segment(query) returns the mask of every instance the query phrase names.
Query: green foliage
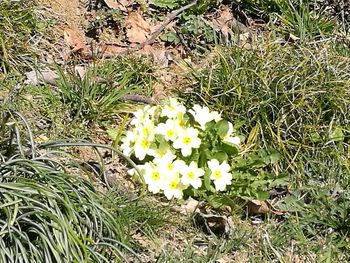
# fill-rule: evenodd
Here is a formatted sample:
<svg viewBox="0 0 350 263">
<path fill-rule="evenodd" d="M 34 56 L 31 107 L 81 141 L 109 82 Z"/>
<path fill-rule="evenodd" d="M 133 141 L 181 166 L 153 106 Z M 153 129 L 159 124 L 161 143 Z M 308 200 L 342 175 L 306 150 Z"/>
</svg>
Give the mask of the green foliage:
<svg viewBox="0 0 350 263">
<path fill-rule="evenodd" d="M 350 240 L 349 235 L 350 231 L 349 224 L 350 207 L 349 196 L 349 191 L 345 190 L 338 186 L 333 188 L 326 187 L 308 186 L 297 190 L 291 195 L 286 197 L 280 207 L 289 211 L 288 222 L 272 230 L 273 242 L 277 245 L 286 246 L 285 239 L 281 237 L 287 235 L 291 238 L 298 240 L 300 243 L 299 249 L 303 248 L 307 251 L 314 250 L 317 256 L 317 261 L 325 261 L 340 262 L 347 261 L 350 250 L 349 242 Z M 314 237 L 324 237 L 325 240 L 321 243 L 320 240 L 313 241 Z M 322 246 L 323 242 L 330 244 L 326 247 Z"/>
<path fill-rule="evenodd" d="M 348 86 L 349 72 L 349 59 L 335 54 L 323 54 L 321 48 L 314 49 L 286 47 L 272 44 L 256 50 L 246 50 L 236 47 L 225 50 L 225 55 L 219 55 L 208 69 L 198 72 L 193 72 L 198 84 L 189 98 L 203 100 L 216 109 L 222 110 L 225 116 L 232 120 L 242 120 L 244 124 L 243 128 L 244 134 L 248 134 L 247 143 L 255 148 L 275 148 L 282 154 L 285 167 L 291 168 L 291 172 L 296 168 L 300 174 L 305 170 L 306 161 L 315 149 L 322 149 L 319 154 L 327 158 L 327 152 L 338 149 L 340 155 L 346 155 L 347 149 L 346 139 L 349 135 L 347 125 L 350 99 Z M 336 141 L 342 139 L 346 140 L 343 142 Z M 346 165 L 342 161 L 339 165 Z M 313 176 L 319 176 L 316 172 Z M 315 142 L 316 137 L 319 141 Z"/>
<path fill-rule="evenodd" d="M 26 262 L 128 262 L 132 260 L 140 260 L 131 247 L 138 251 L 143 249 L 131 240 L 130 233 L 136 230 L 148 235 L 153 235 L 158 228 L 162 226 L 167 215 L 167 210 L 163 208 L 150 207 L 149 203 L 142 199 L 122 196 L 112 189 L 105 195 L 97 191 L 93 184 L 79 176 L 69 174 L 70 168 L 75 166 L 75 171 L 79 170 L 80 175 L 86 173 L 76 161 L 65 151 L 49 150 L 60 142 L 39 146 L 34 143 L 34 136 L 27 121 L 21 114 L 8 110 L 6 105 L 1 105 L 0 120 L 0 227 L 4 230 L 0 234 L 0 257 L 3 262 L 17 261 Z M 92 147 L 102 147 L 94 144 L 86 144 Z M 80 144 L 74 143 L 65 146 L 76 146 Z"/>
<path fill-rule="evenodd" d="M 0 225 L 2 229 L 0 243 L 0 256 L 4 262 L 14 261 L 31 262 L 41 262 L 46 261 L 53 262 L 84 262 L 88 261 L 99 262 L 109 262 L 114 259 L 126 259 L 127 254 L 132 255 L 132 251 L 127 245 L 129 241 L 125 226 L 121 217 L 116 217 L 106 208 L 109 201 L 97 193 L 92 185 L 84 179 L 67 174 L 63 169 L 64 165 L 54 158 L 52 154 L 48 153 L 41 155 L 36 151 L 32 133 L 28 129 L 29 142 L 22 138 L 16 118 L 11 118 L 12 112 L 2 113 L 0 132 L 1 138 L 0 156 L 1 160 L 0 169 L 1 178 L 0 183 Z M 13 113 L 23 120 L 25 127 L 29 128 L 27 123 L 21 115 Z M 12 134 L 16 134 L 14 139 Z"/>
<path fill-rule="evenodd" d="M 208 14 L 208 11 L 216 7 L 218 7 L 221 1 L 213 0 L 199 0 L 196 5 L 182 13 L 176 23 L 176 32 L 172 31 L 166 31 L 160 36 L 161 40 L 168 42 L 174 45 L 178 44 L 182 41 L 186 42 L 189 47 L 197 50 L 202 52 L 207 50 L 209 45 L 220 42 L 220 38 L 217 33 L 206 21 L 205 15 Z M 164 8 L 175 9 L 179 8 L 193 1 L 158 0 L 153 2 L 156 6 Z"/>
<path fill-rule="evenodd" d="M 184 1 L 182 0 L 152 0 L 152 4 L 153 4 L 158 7 L 165 8 L 174 9 L 179 7 Z"/>
<path fill-rule="evenodd" d="M 152 4 L 158 7 L 163 8 L 173 9 L 177 9 L 183 6 L 192 2 L 194 1 L 192 0 L 152 0 Z M 198 0 L 196 5 L 191 8 L 188 12 L 189 13 L 197 13 L 195 14 L 203 13 L 207 12 L 209 8 L 213 7 L 214 6 L 218 6 L 221 1 L 219 0 Z"/>
<path fill-rule="evenodd" d="M 171 43 L 176 45 L 180 43 L 180 39 L 176 33 L 171 31 L 170 31 L 163 33 L 160 37 L 161 40 Z"/>
<path fill-rule="evenodd" d="M 262 43 L 253 50 L 247 50 L 236 46 L 225 49 L 213 59 L 207 69 L 194 71 L 193 76 L 197 83 L 191 86 L 193 93 L 182 95 L 187 99 L 189 104 L 200 101 L 206 103 L 210 108 L 224 112 L 223 116 L 231 120 L 241 120 L 241 134 L 247 134 L 246 145 L 250 150 L 264 149 L 258 159 L 257 166 L 262 159 L 274 163 L 280 154 L 280 162 L 267 166 L 274 171 L 289 170 L 292 181 L 291 195 L 285 197 L 285 204 L 278 207 L 289 212 L 282 223 L 273 223 L 273 219 L 267 222 L 267 231 L 271 237 L 271 242 L 266 245 L 254 245 L 260 252 L 265 251 L 264 256 L 255 251 L 253 256 L 257 258 L 257 262 L 263 258 L 270 260 L 283 258 L 289 247 L 298 242 L 297 250 L 299 255 L 305 255 L 311 251 L 318 256 L 318 260 L 325 260 L 329 262 L 342 262 L 348 260 L 347 256 L 349 249 L 349 230 L 348 226 L 349 208 L 348 196 L 350 180 L 349 143 L 350 96 L 349 87 L 350 58 L 345 46 L 341 47 L 342 43 L 331 43 L 326 41 L 323 45 L 286 46 L 268 42 Z M 223 195 L 211 200 L 212 204 L 218 207 L 223 203 L 227 206 L 235 207 L 234 202 Z M 280 173 L 282 182 L 287 179 Z M 268 149 L 278 149 L 277 154 Z M 286 243 L 286 237 L 291 241 Z"/>
<path fill-rule="evenodd" d="M 282 27 L 279 27 L 277 30 L 282 32 L 285 35 L 292 34 L 298 38 L 302 41 L 312 40 L 316 37 L 328 36 L 334 34 L 337 27 L 337 23 L 329 18 L 325 18 L 321 13 L 317 12 L 311 10 L 309 4 L 301 2 L 297 6 L 290 2 L 287 2 L 281 6 L 281 14 L 278 15 L 282 23 Z"/>
<path fill-rule="evenodd" d="M 277 32 L 282 33 L 287 38 L 291 37 L 295 41 L 297 37 L 302 41 L 310 41 L 317 37 L 330 36 L 334 34 L 338 26 L 336 20 L 324 15 L 322 11 L 315 7 L 314 1 L 288 0 L 271 0 L 267 1 L 253 0 L 240 0 L 238 1 L 233 1 L 235 5 L 239 5 L 243 9 L 263 16 Z M 275 18 L 278 17 L 277 24 Z"/>
<path fill-rule="evenodd" d="M 129 57 L 97 64 L 88 69 L 83 77 L 72 71 L 65 72 L 59 67 L 59 77 L 56 90 L 49 86 L 37 86 L 28 88 L 25 92 L 37 98 L 36 105 L 30 106 L 31 102 L 27 102 L 27 107 L 35 107 L 35 112 L 39 111 L 39 118 L 48 118 L 53 125 L 53 128 L 62 129 L 60 126 L 73 125 L 79 120 L 89 123 L 93 121 L 99 122 L 108 120 L 111 116 L 117 112 L 128 108 L 127 102 L 123 100 L 124 95 L 137 94 L 150 95 L 153 78 L 152 73 L 148 64 L 137 59 Z M 37 108 L 38 103 L 41 107 Z"/>
<path fill-rule="evenodd" d="M 33 54 L 31 46 L 31 41 L 38 30 L 42 29 L 45 25 L 41 22 L 32 8 L 33 4 L 29 1 L 19 0 L 21 1 L 15 1 L 5 0 L 0 2 L 0 80 L 1 78 L 1 74 L 5 74 L 10 71 L 15 69 L 18 70 L 29 66 L 29 62 L 33 62 L 32 56 Z"/>
</svg>

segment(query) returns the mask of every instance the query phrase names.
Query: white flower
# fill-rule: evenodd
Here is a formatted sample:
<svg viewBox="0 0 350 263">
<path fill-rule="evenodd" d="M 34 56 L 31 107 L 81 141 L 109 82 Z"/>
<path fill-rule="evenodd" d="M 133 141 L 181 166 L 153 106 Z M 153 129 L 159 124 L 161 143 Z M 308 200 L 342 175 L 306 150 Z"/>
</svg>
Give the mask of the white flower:
<svg viewBox="0 0 350 263">
<path fill-rule="evenodd" d="M 132 168 L 128 170 L 127 173 L 128 175 L 133 176 L 137 173 L 135 168 Z M 144 173 L 145 165 L 137 165 L 137 167 L 143 177 Z"/>
<path fill-rule="evenodd" d="M 152 141 L 154 138 L 156 126 L 155 128 L 153 121 L 149 120 L 150 119 L 145 119 L 143 123 L 138 126 L 137 126 L 136 130 L 137 134 L 141 137 L 148 138 L 148 140 Z"/>
<path fill-rule="evenodd" d="M 179 103 L 178 102 L 176 98 L 170 98 L 169 103 L 165 105 L 161 113 L 161 116 L 166 116 L 169 118 L 176 118 L 179 114 L 182 115 L 186 112 L 186 107 Z"/>
<path fill-rule="evenodd" d="M 179 128 L 176 121 L 172 119 L 169 119 L 165 122 L 167 123 L 159 123 L 157 127 L 156 128 L 156 133 L 159 134 L 163 135 L 166 140 L 169 141 L 169 140 L 173 141 L 175 140 L 177 136 L 177 132 L 179 129 Z"/>
<path fill-rule="evenodd" d="M 155 163 L 166 163 L 171 162 L 176 158 L 176 154 L 175 156 L 174 154 L 171 150 L 167 150 L 164 154 L 159 154 L 157 157 L 157 152 L 154 152 L 156 153 L 152 155 L 155 157 L 153 161 Z"/>
<path fill-rule="evenodd" d="M 202 181 L 200 177 L 202 177 L 204 174 L 205 173 L 203 169 L 199 168 L 196 162 L 192 161 L 189 166 L 185 165 L 182 166 L 179 172 L 182 176 L 181 178 L 181 182 L 186 186 L 190 185 L 194 187 L 193 188 L 197 189 L 202 186 Z"/>
<path fill-rule="evenodd" d="M 167 175 L 176 174 L 174 173 L 179 173 L 179 172 L 185 164 L 185 162 L 181 160 L 172 160 L 163 158 L 162 162 L 160 162 L 158 163 L 160 171 L 163 173 Z"/>
<path fill-rule="evenodd" d="M 181 182 L 180 177 L 178 173 L 176 173 L 169 176 L 165 179 L 163 183 L 164 185 L 163 189 L 164 193 L 168 200 L 172 199 L 174 197 L 178 199 L 181 199 L 183 195 L 184 186 Z"/>
<path fill-rule="evenodd" d="M 174 140 L 173 147 L 176 149 L 181 149 L 181 153 L 184 157 L 189 156 L 191 155 L 193 147 L 194 148 L 199 148 L 201 143 L 201 141 L 198 137 L 198 130 L 194 128 L 187 128 L 182 130 L 181 131 L 175 141 Z"/>
<path fill-rule="evenodd" d="M 132 153 L 133 149 L 133 144 L 134 144 L 136 139 L 136 135 L 135 133 L 131 131 L 127 131 L 126 136 L 122 138 L 122 143 L 120 147 L 123 153 L 124 154 L 128 156 Z"/>
<path fill-rule="evenodd" d="M 191 110 L 189 110 L 189 113 L 193 116 L 195 120 L 200 126 L 202 130 L 205 130 L 205 124 L 211 121 L 214 120 L 214 117 L 210 111 L 208 107 L 202 107 L 199 105 L 195 104 Z"/>
<path fill-rule="evenodd" d="M 224 140 L 226 142 L 228 142 L 232 144 L 239 145 L 241 142 L 240 138 L 237 136 L 233 136 L 235 137 L 229 137 Z"/>
<path fill-rule="evenodd" d="M 177 125 L 179 128 L 183 128 L 186 127 L 186 122 L 187 124 L 186 120 L 185 115 L 181 113 L 180 115 L 179 113 L 175 120 Z"/>
<path fill-rule="evenodd" d="M 140 125 L 138 124 L 143 124 L 144 121 L 150 117 L 147 116 L 149 115 L 145 113 L 143 109 L 138 109 L 137 111 L 133 113 L 134 117 L 131 121 L 131 125 L 136 126 Z"/>
<path fill-rule="evenodd" d="M 139 109 L 133 113 L 134 117 L 131 122 L 131 125 L 137 126 L 139 125 L 143 125 L 146 120 L 150 120 L 151 117 L 152 119 L 154 115 L 157 108 L 156 106 L 150 106 L 148 105 L 141 109 Z"/>
<path fill-rule="evenodd" d="M 154 158 L 153 162 L 156 163 L 168 162 L 172 162 L 176 157 L 176 156 L 170 148 L 168 144 L 164 143 L 163 143 L 156 149 L 152 149 L 152 152 L 150 152 L 150 155 L 154 157 Z"/>
<path fill-rule="evenodd" d="M 157 166 L 152 163 L 149 163 L 149 162 L 144 165 L 143 174 L 145 181 L 148 186 L 148 190 L 153 193 L 155 194 L 159 192 L 161 189 L 162 181 L 162 177 L 160 172 Z"/>
<path fill-rule="evenodd" d="M 213 118 L 215 121 L 216 122 L 220 122 L 218 121 L 222 120 L 221 114 L 220 113 L 216 111 L 212 111 L 211 113 Z"/>
<path fill-rule="evenodd" d="M 233 128 L 233 124 L 230 122 L 228 122 L 229 128 L 226 134 L 223 138 L 223 142 L 227 142 L 233 144 L 239 145 L 241 142 L 240 138 L 237 136 L 232 136 L 234 130 Z"/>
<path fill-rule="evenodd" d="M 137 139 L 134 146 L 134 153 L 136 158 L 137 158 L 141 161 L 145 158 L 147 154 L 151 154 L 153 152 L 151 148 L 151 141 L 144 137 L 139 137 L 141 138 L 137 138 Z"/>
<path fill-rule="evenodd" d="M 226 186 L 231 184 L 232 176 L 232 174 L 228 171 L 230 171 L 230 167 L 225 160 L 221 165 L 218 160 L 214 159 L 213 159 L 209 161 L 208 162 L 208 166 L 211 171 L 210 178 L 210 179 L 214 181 L 214 184 L 217 191 L 224 191 L 226 188 Z"/>
</svg>

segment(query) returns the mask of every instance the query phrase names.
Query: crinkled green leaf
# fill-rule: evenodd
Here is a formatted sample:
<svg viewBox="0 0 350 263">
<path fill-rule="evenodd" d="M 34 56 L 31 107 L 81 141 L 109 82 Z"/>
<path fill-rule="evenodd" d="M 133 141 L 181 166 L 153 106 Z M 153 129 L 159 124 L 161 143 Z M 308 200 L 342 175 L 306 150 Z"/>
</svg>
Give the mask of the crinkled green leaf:
<svg viewBox="0 0 350 263">
<path fill-rule="evenodd" d="M 224 120 L 220 120 L 217 124 L 216 122 L 217 133 L 220 137 L 224 137 L 227 133 L 229 129 L 229 126 L 228 121 Z"/>
</svg>

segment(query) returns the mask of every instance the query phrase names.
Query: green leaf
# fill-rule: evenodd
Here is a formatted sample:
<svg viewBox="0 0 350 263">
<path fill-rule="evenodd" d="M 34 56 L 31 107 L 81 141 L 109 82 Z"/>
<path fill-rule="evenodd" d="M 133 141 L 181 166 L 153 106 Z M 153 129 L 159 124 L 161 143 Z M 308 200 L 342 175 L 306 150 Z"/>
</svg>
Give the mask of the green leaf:
<svg viewBox="0 0 350 263">
<path fill-rule="evenodd" d="M 221 137 L 224 137 L 227 133 L 229 129 L 229 126 L 228 121 L 224 120 L 220 120 L 216 125 L 217 130 L 217 134 Z"/>
<path fill-rule="evenodd" d="M 269 150 L 269 156 L 271 165 L 272 164 L 276 163 L 280 160 L 281 156 L 279 152 L 276 150 Z"/>
<path fill-rule="evenodd" d="M 180 39 L 176 33 L 170 31 L 165 33 L 160 36 L 160 39 L 167 42 L 174 43 L 175 45 L 179 43 L 180 43 Z"/>
<path fill-rule="evenodd" d="M 271 150 L 261 150 L 259 154 L 262 159 L 265 163 L 266 165 L 268 164 L 272 164 L 277 163 L 280 159 L 281 156 L 279 152 L 273 149 L 269 149 Z"/>
<path fill-rule="evenodd" d="M 109 138 L 113 141 L 114 141 L 118 138 L 119 134 L 119 131 L 117 129 L 111 128 L 109 129 L 107 129 L 107 134 Z"/>
<path fill-rule="evenodd" d="M 215 193 L 215 189 L 211 184 L 210 175 L 210 171 L 211 170 L 207 169 L 204 175 L 204 185 L 207 190 L 211 192 Z"/>
<path fill-rule="evenodd" d="M 344 139 L 345 137 L 341 128 L 336 128 L 333 132 L 331 136 L 332 141 L 336 142 L 340 142 L 344 141 Z"/>
<path fill-rule="evenodd" d="M 223 151 L 219 152 L 216 152 L 213 156 L 213 158 L 218 160 L 220 163 L 224 161 L 227 161 L 228 160 L 228 156 L 226 152 L 222 152 Z"/>
<path fill-rule="evenodd" d="M 221 149 L 221 150 L 225 152 L 229 155 L 237 155 L 239 152 L 239 147 L 238 149 L 237 145 L 232 144 L 228 143 L 223 143 Z"/>
<path fill-rule="evenodd" d="M 224 205 L 222 201 L 222 198 L 220 196 L 212 195 L 207 198 L 207 201 L 211 207 L 212 206 L 214 209 L 218 209 L 220 208 Z"/>
<path fill-rule="evenodd" d="M 178 7 L 179 5 L 179 1 L 173 0 L 153 0 L 152 3 L 153 5 L 163 8 L 168 8 L 172 9 Z"/>
<path fill-rule="evenodd" d="M 283 173 L 279 174 L 277 178 L 273 178 L 272 182 L 268 185 L 270 185 L 270 187 L 286 185 L 288 184 L 289 180 L 290 179 L 288 174 L 286 173 Z"/>
<path fill-rule="evenodd" d="M 205 151 L 201 151 L 199 157 L 198 162 L 198 166 L 201 167 L 205 167 L 207 162 L 207 155 Z"/>
<path fill-rule="evenodd" d="M 256 194 L 256 198 L 261 201 L 267 200 L 270 196 L 268 192 L 266 191 L 258 190 Z"/>
<path fill-rule="evenodd" d="M 310 134 L 311 140 L 313 142 L 320 142 L 321 141 L 321 137 L 319 133 L 315 132 L 314 132 Z"/>
</svg>

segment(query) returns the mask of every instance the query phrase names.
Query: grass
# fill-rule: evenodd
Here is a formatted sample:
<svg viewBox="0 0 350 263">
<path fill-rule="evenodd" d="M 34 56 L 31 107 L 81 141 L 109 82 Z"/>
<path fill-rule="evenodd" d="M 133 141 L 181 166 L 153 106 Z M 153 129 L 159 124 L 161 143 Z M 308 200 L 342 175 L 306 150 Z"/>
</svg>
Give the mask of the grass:
<svg viewBox="0 0 350 263">
<path fill-rule="evenodd" d="M 243 122 L 242 131 L 246 136 L 246 146 L 249 151 L 274 148 L 280 152 L 284 159 L 272 169 L 289 172 L 291 193 L 279 200 L 279 208 L 289 212 L 282 216 L 268 215 L 249 216 L 244 213 L 233 213 L 234 227 L 227 239 L 205 234 L 194 226 L 190 216 L 181 217 L 160 204 L 145 197 L 132 201 L 112 188 L 102 195 L 93 183 L 69 174 L 70 161 L 56 155 L 46 155 L 33 149 L 33 140 L 42 134 L 50 138 L 69 137 L 92 139 L 97 127 L 107 128 L 123 120 L 119 113 L 132 110 L 134 106 L 124 102 L 121 98 L 126 94 L 151 94 L 154 81 L 152 66 L 142 60 L 131 57 L 93 63 L 82 78 L 69 67 L 56 67 L 60 74 L 57 85 L 40 84 L 35 86 L 23 86 L 23 74 L 34 59 L 30 44 L 46 23 L 39 20 L 29 1 L 1 1 L 0 6 L 0 26 L 5 29 L 0 32 L 0 79 L 7 80 L 1 84 L 0 97 L 4 94 L 0 108 L 0 175 L 0 227 L 0 258 L 4 261 L 71 261 L 108 262 L 112 259 L 130 261 L 132 257 L 147 261 L 152 254 L 156 262 L 214 262 L 218 260 L 252 262 L 349 262 L 350 242 L 349 217 L 350 213 L 349 188 L 350 183 L 349 142 L 350 135 L 349 44 L 346 39 L 339 39 L 341 22 L 317 12 L 314 4 L 295 1 L 246 1 L 238 3 L 246 13 L 263 17 L 268 23 L 267 27 L 275 38 L 270 39 L 262 38 L 248 50 L 235 45 L 219 50 L 209 65 L 193 72 L 188 78 L 192 93 L 180 93 L 189 104 L 197 102 L 223 112 L 227 119 Z M 207 51 L 209 45 L 202 44 L 220 42 L 211 29 L 206 26 L 199 15 L 182 22 L 189 26 L 178 30 L 184 35 L 200 35 L 202 39 L 188 38 L 190 47 L 203 47 Z M 19 109 L 28 119 L 29 125 L 35 127 L 32 131 L 33 138 L 28 140 L 28 128 L 10 114 Z M 4 90 L 11 91 L 11 99 L 5 95 Z M 141 243 L 133 238 L 141 235 Z M 205 5 L 213 2 L 204 0 Z M 163 244 L 172 241 L 167 247 Z"/>
<path fill-rule="evenodd" d="M 1 123 L 1 137 L 3 141 L 0 154 L 2 161 L 0 168 L 1 174 L 0 190 L 1 194 L 1 209 L 0 218 L 1 230 L 0 255 L 3 261 L 51 261 L 59 262 L 72 261 L 84 261 L 107 262 L 113 258 L 125 258 L 125 254 L 130 250 L 127 245 L 129 239 L 124 230 L 125 226 L 105 208 L 103 199 L 97 194 L 92 185 L 78 177 L 69 175 L 62 169 L 63 165 L 49 153 L 39 154 L 34 147 L 30 130 L 28 129 L 29 141 L 22 137 L 17 125 L 13 124 L 8 128 L 10 122 L 18 122 L 14 118 L 1 112 L 4 117 Z M 11 138 L 15 132 L 16 139 Z"/>
<path fill-rule="evenodd" d="M 288 171 L 290 175 L 293 201 L 286 198 L 284 206 L 290 215 L 280 227 L 271 232 L 272 228 L 266 231 L 271 234 L 271 243 L 280 254 L 286 253 L 285 247 L 292 246 L 292 242 L 298 242 L 298 249 L 301 249 L 300 256 L 308 250 L 314 252 L 318 259 L 324 258 L 337 259 L 341 262 L 349 248 L 345 241 L 349 238 L 347 218 L 350 212 L 349 207 L 350 201 L 343 195 L 349 191 L 350 168 L 349 155 L 349 105 L 350 100 L 349 83 L 349 57 L 337 49 L 325 49 L 323 45 L 311 45 L 291 46 L 267 42 L 247 51 L 237 46 L 219 51 L 217 55 L 206 69 L 194 71 L 191 83 L 192 91 L 182 96 L 191 104 L 195 102 L 207 104 L 210 108 L 222 111 L 225 117 L 234 122 L 243 122 L 242 130 L 246 137 L 246 147 L 252 150 L 275 148 L 285 157 L 277 168 L 281 171 Z M 319 245 L 320 240 L 329 243 L 333 250 L 330 257 L 328 249 Z M 277 254 L 269 247 L 268 260 L 276 259 Z M 286 232 L 290 233 L 291 240 L 288 246 L 283 236 Z"/>
<path fill-rule="evenodd" d="M 118 195 L 116 191 L 111 191 L 107 196 L 96 191 L 95 186 L 81 177 L 69 174 L 70 159 L 65 158 L 63 163 L 61 154 L 65 152 L 51 151 L 37 151 L 37 147 L 33 141 L 32 134 L 27 122 L 21 115 L 2 108 L 0 136 L 1 140 L 0 153 L 1 162 L 0 167 L 1 180 L 0 185 L 0 224 L 1 228 L 0 251 L 0 256 L 4 262 L 13 261 L 33 262 L 37 261 L 74 262 L 102 262 L 138 260 L 138 256 L 131 247 L 139 249 L 131 237 L 131 233 L 135 231 L 153 232 L 162 225 L 165 219 L 165 210 L 161 208 L 155 208 L 149 209 L 147 204 L 142 200 L 137 201 Z M 21 121 L 27 129 L 28 140 L 23 135 Z M 81 175 L 85 172 L 80 170 Z"/>
<path fill-rule="evenodd" d="M 261 147 L 267 148 L 272 147 L 278 149 L 286 158 L 285 167 L 295 172 L 294 168 L 299 166 L 296 157 L 304 156 L 304 159 L 316 154 L 321 158 L 322 154 L 314 151 L 321 148 L 328 154 L 335 151 L 347 155 L 347 145 L 349 112 L 348 69 L 349 58 L 333 53 L 323 53 L 321 48 L 313 47 L 307 48 L 303 47 L 297 48 L 275 44 L 268 44 L 255 50 L 246 50 L 236 47 L 222 51 L 209 67 L 205 70 L 194 73 L 194 78 L 198 84 L 194 86 L 193 92 L 189 98 L 196 98 L 214 108 L 221 110 L 228 119 L 235 121 L 242 121 L 244 125 L 244 132 L 247 136 L 247 144 L 256 148 Z M 339 161 L 339 165 L 347 171 L 346 160 Z M 295 156 L 298 151 L 302 151 L 302 155 Z"/>
<path fill-rule="evenodd" d="M 33 3 L 30 1 L 22 1 L 24 0 L 16 1 L 5 0 L 0 2 L 0 25 L 1 29 L 0 36 L 0 80 L 6 76 L 9 76 L 9 72 L 20 71 L 26 68 L 29 68 L 29 65 L 34 62 L 34 53 L 31 47 L 36 36 L 45 25 L 39 18 L 33 8 Z"/>
<path fill-rule="evenodd" d="M 128 57 L 105 62 L 99 62 L 86 69 L 85 76 L 79 76 L 73 69 L 69 68 L 65 71 L 60 67 L 55 68 L 59 74 L 56 86 L 45 84 L 40 84 L 28 87 L 25 91 L 19 93 L 17 106 L 20 109 L 32 109 L 31 118 L 37 120 L 33 124 L 38 127 L 45 126 L 47 127 L 44 131 L 52 137 L 64 135 L 68 137 L 76 137 L 89 138 L 89 131 L 92 125 L 99 125 L 107 128 L 116 122 L 117 115 L 121 113 L 130 111 L 130 103 L 122 98 L 126 95 L 136 94 L 150 96 L 152 95 L 152 86 L 155 81 L 152 70 L 147 61 L 142 61 L 135 57 Z"/>
</svg>

